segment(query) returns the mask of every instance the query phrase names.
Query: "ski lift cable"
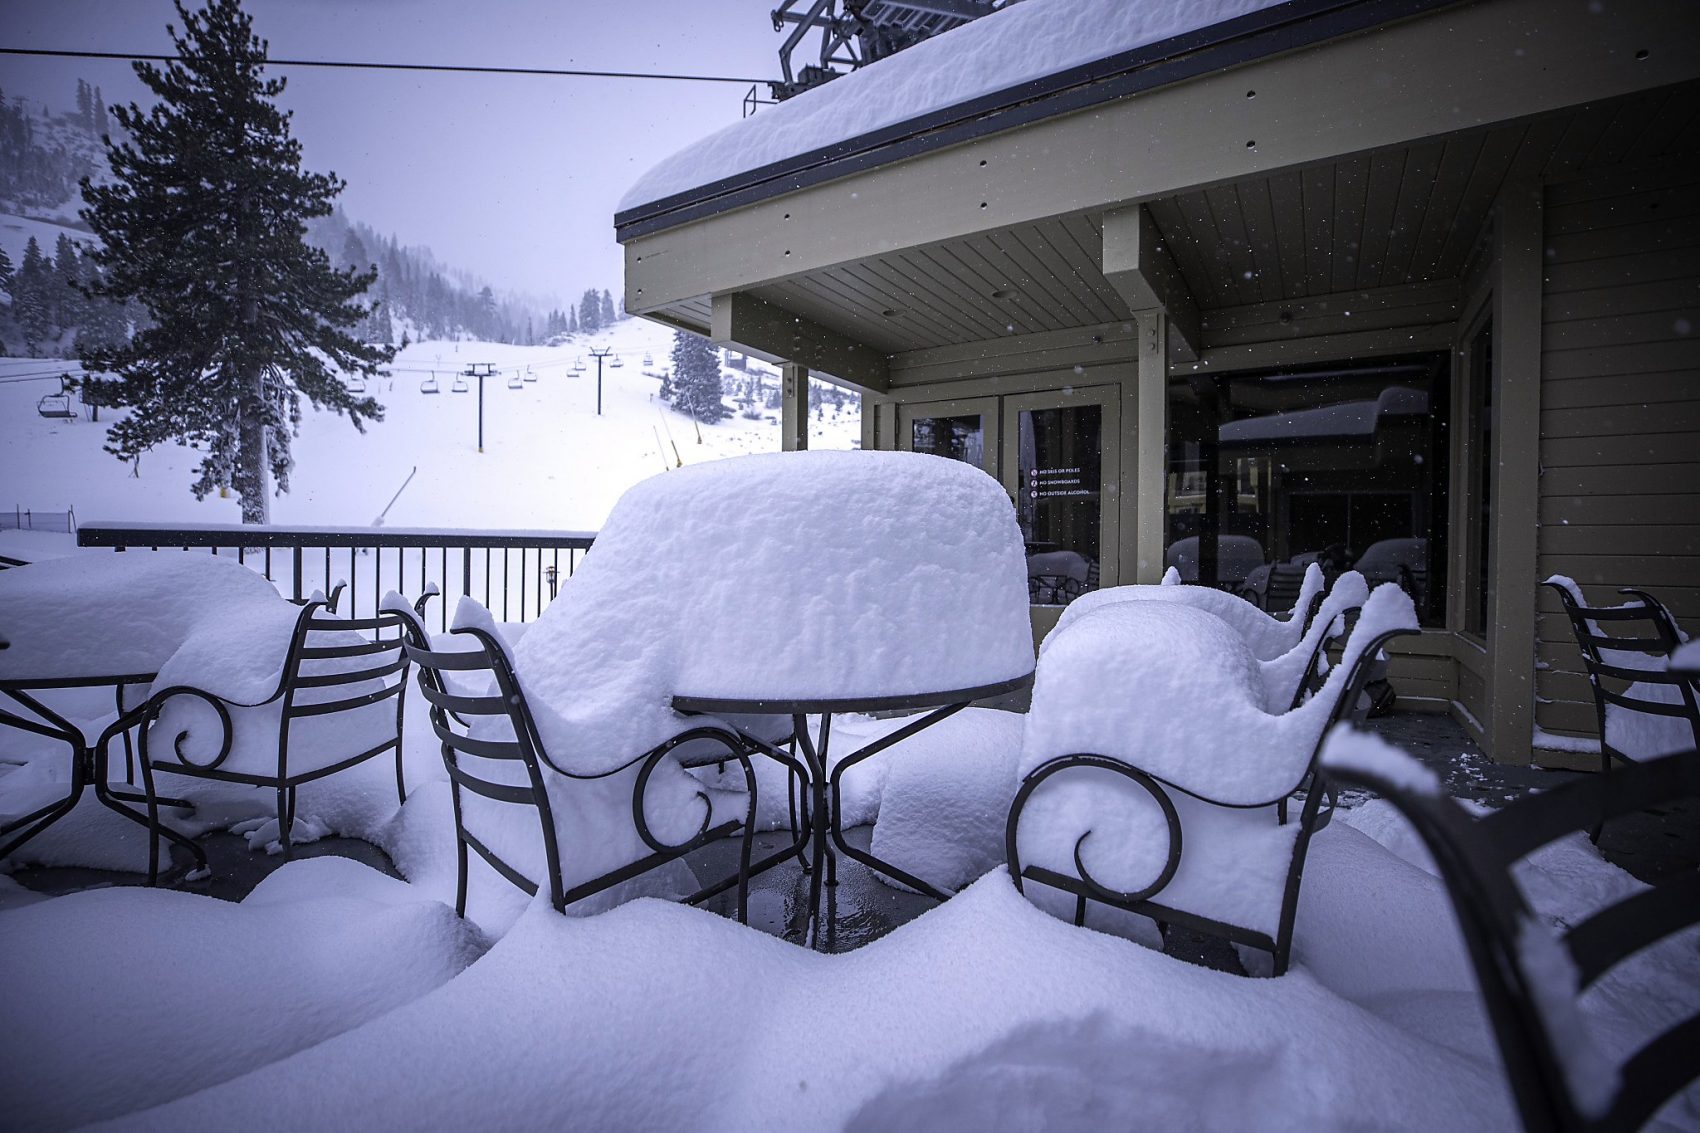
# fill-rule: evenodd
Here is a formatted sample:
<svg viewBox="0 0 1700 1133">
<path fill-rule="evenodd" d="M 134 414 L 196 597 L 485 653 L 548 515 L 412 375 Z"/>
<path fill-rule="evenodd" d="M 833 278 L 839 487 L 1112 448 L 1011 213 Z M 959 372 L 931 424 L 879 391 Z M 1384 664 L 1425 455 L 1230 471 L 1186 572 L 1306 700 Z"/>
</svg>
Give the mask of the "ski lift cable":
<svg viewBox="0 0 1700 1133">
<path fill-rule="evenodd" d="M 729 76 L 528 67 L 342 60 L 269 58 L 265 61 L 268 66 L 440 73 L 492 74 L 556 77 L 594 78 L 729 83 L 747 86 L 769 80 Z M 0 55 L 155 62 L 183 62 L 181 56 L 173 55 L 76 50 L 0 47 Z"/>
</svg>

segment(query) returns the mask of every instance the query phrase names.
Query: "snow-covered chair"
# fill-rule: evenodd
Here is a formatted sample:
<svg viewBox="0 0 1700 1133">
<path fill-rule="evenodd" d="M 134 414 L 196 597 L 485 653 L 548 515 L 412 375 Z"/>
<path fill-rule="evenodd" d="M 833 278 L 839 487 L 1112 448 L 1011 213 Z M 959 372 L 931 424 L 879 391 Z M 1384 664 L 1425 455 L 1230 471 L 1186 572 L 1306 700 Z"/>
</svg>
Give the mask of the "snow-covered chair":
<svg viewBox="0 0 1700 1133">
<path fill-rule="evenodd" d="M 1601 771 L 1612 771 L 1613 761 L 1632 762 L 1675 751 L 1700 747 L 1700 680 L 1668 669 L 1666 661 L 1685 639 L 1668 610 L 1652 595 L 1630 587 L 1618 591 L 1632 600 L 1612 607 L 1589 607 L 1579 587 L 1570 579 L 1555 575 L 1543 583 L 1558 594 L 1581 652 L 1595 700 L 1601 743 Z"/>
<path fill-rule="evenodd" d="M 1277 976 L 1286 970 L 1307 841 L 1332 815 L 1315 772 L 1316 754 L 1328 726 L 1355 713 L 1381 650 L 1394 637 L 1416 632 L 1415 608 L 1397 585 L 1383 585 L 1365 601 L 1338 666 L 1310 701 L 1287 711 L 1268 705 L 1264 671 L 1233 628 L 1207 612 L 1178 602 L 1123 602 L 1101 607 L 1048 639 L 1040 658 L 1020 761 L 1021 784 L 1007 818 L 1005 838 L 1010 874 L 1019 889 L 1030 881 L 1073 898 L 1073 920 L 1084 924 L 1089 900 L 1270 952 Z M 1302 813 L 1293 824 L 1282 821 L 1282 804 L 1301 787 L 1306 791 Z"/>
<path fill-rule="evenodd" d="M 1323 665 L 1324 649 L 1346 631 L 1369 595 L 1369 588 L 1356 572 L 1346 572 L 1324 595 L 1321 568 L 1312 563 L 1287 618 L 1272 617 L 1240 598 L 1212 588 L 1183 585 L 1138 585 L 1114 587 L 1084 596 L 1065 610 L 1040 652 L 1082 618 L 1103 607 L 1126 601 L 1179 602 L 1213 615 L 1234 630 L 1259 665 L 1266 709 L 1274 713 L 1298 706 L 1313 687 Z"/>
<path fill-rule="evenodd" d="M 547 751 L 509 651 L 486 612 L 471 599 L 463 599 L 447 641 L 433 642 L 422 619 L 423 597 L 413 610 L 392 594 L 383 607 L 406 620 L 406 655 L 418 668 L 418 681 L 451 783 L 457 854 L 456 913 L 466 915 L 469 847 L 510 883 L 531 895 L 546 887 L 553 907 L 560 912 L 620 886 L 678 861 L 710 841 L 741 834 L 738 872 L 685 898 L 694 905 L 737 885 L 738 919 L 745 922 L 757 789 L 749 754 L 736 733 L 711 724 L 692 728 L 594 775 L 575 772 Z M 668 841 L 652 827 L 648 789 L 659 774 L 674 794 L 687 781 L 688 801 L 701 803 L 701 820 L 682 840 Z M 736 763 L 743 772 L 742 816 L 714 823 L 714 802 L 681 768 Z M 612 853 L 618 863 L 604 871 L 582 860 L 592 853 Z M 563 869 L 563 845 L 581 860 L 569 862 L 573 881 Z"/>
<path fill-rule="evenodd" d="M 291 854 L 297 788 L 393 751 L 398 802 L 407 798 L 402 752 L 403 715 L 409 665 L 403 650 L 403 621 L 391 612 L 360 619 L 328 616 L 328 600 L 317 594 L 298 608 L 282 601 L 190 636 L 161 670 L 154 691 L 132 717 L 141 727 L 141 762 L 147 770 L 275 789 L 279 843 L 286 859 Z M 275 641 L 286 633 L 287 651 L 270 693 L 247 697 L 239 689 L 262 687 L 275 669 Z M 210 743 L 204 724 L 216 722 Z"/>
<path fill-rule="evenodd" d="M 1432 771 L 1375 738 L 1342 727 L 1327 738 L 1321 768 L 1331 780 L 1368 788 L 1397 807 L 1421 836 L 1451 897 L 1525 1130 L 1577 1132 L 1639 1129 L 1700 1074 L 1700 1014 L 1665 1010 L 1648 1029 L 1652 1035 L 1598 1036 L 1578 1004 L 1581 996 L 1646 949 L 1700 923 L 1700 886 L 1695 877 L 1634 892 L 1573 925 L 1553 925 L 1531 911 L 1513 869 L 1536 851 L 1571 833 L 1597 828 L 1612 817 L 1700 796 L 1700 751 L 1664 755 L 1605 776 L 1575 780 L 1478 817 L 1445 795 Z M 1625 1038 L 1644 1043 L 1618 1061 L 1606 1051 L 1628 1049 Z"/>
</svg>

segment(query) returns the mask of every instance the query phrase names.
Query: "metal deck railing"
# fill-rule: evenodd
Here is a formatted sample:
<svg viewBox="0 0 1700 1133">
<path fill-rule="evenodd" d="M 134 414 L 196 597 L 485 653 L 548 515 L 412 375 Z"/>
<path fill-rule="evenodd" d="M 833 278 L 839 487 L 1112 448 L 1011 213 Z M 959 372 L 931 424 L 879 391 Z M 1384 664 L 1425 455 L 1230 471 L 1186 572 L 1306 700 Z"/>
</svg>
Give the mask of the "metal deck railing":
<svg viewBox="0 0 1700 1133">
<path fill-rule="evenodd" d="M 77 532 L 78 546 L 126 551 L 208 551 L 258 570 L 286 596 L 298 600 L 319 589 L 328 593 L 339 580 L 348 584 L 337 611 L 352 617 L 372 616 L 386 591 L 395 590 L 413 600 L 434 582 L 444 598 L 433 604 L 439 628 L 445 628 L 459 596 L 469 595 L 485 605 L 499 621 L 532 621 L 555 595 L 561 582 L 572 575 L 596 536 L 591 532 L 422 528 L 330 527 L 221 524 L 197 525 L 97 522 L 82 523 Z"/>
</svg>

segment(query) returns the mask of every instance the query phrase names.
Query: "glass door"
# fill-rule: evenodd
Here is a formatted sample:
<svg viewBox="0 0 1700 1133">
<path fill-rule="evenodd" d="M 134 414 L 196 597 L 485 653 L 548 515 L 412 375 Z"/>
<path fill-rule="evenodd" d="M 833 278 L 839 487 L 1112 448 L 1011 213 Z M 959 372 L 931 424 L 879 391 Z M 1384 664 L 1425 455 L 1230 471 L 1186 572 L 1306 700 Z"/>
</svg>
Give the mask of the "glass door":
<svg viewBox="0 0 1700 1133">
<path fill-rule="evenodd" d="M 924 403 L 904 404 L 899 407 L 897 447 L 902 450 L 928 453 L 970 463 L 997 477 L 998 398 L 984 397 Z"/>
<path fill-rule="evenodd" d="M 1030 600 L 1035 607 L 1050 609 L 1047 617 L 1035 610 L 1036 630 L 1049 629 L 1061 608 L 1084 593 L 1117 582 L 1119 535 L 1119 400 L 1117 387 L 1092 387 L 1004 397 L 1003 479 L 1013 498 L 1027 550 Z"/>
</svg>

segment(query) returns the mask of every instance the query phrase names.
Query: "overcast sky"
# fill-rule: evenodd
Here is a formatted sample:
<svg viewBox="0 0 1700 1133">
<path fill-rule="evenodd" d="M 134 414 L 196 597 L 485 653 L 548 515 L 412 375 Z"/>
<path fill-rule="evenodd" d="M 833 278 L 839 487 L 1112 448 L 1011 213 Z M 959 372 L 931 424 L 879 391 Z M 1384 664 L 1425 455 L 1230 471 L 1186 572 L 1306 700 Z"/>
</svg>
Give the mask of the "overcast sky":
<svg viewBox="0 0 1700 1133">
<path fill-rule="evenodd" d="M 507 288 L 570 299 L 590 285 L 621 292 L 621 258 L 612 230 L 613 209 L 626 187 L 659 158 L 739 118 L 746 87 L 723 84 L 550 77 L 488 76 L 281 68 L 307 168 L 338 173 L 349 183 L 340 203 L 352 215 Z M 529 66 L 771 77 L 778 73 L 770 0 L 245 0 L 273 57 Z M 176 19 L 170 0 L 0 0 L 0 46 L 165 53 L 171 45 L 163 28 Z M 77 77 L 100 86 L 108 103 L 140 99 L 147 93 L 123 62 L 0 57 L 0 88 L 65 110 L 74 108 Z"/>
</svg>

